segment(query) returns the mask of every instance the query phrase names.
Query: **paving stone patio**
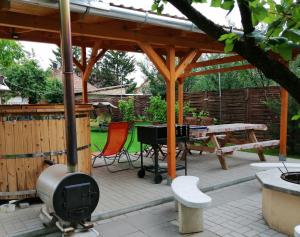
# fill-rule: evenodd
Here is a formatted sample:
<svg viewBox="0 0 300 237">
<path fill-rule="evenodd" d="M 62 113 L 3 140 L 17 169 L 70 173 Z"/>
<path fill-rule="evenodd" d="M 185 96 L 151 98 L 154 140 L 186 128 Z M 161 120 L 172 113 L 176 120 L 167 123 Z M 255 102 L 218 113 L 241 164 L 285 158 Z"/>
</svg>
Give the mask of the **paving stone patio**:
<svg viewBox="0 0 300 237">
<path fill-rule="evenodd" d="M 268 227 L 263 219 L 261 211 L 261 195 L 259 183 L 255 180 L 213 191 L 206 193 L 212 197 L 212 205 L 204 211 L 204 232 L 199 233 L 182 235 L 178 233 L 177 214 L 174 207 L 174 202 L 171 202 L 153 207 L 144 209 L 101 221 L 95 222 L 95 228 L 99 233 L 101 237 L 167 237 L 187 236 L 196 237 L 215 237 L 219 236 L 230 237 L 280 237 L 287 236 L 273 230 Z M 44 237 L 55 237 L 60 235 L 52 234 Z"/>
<path fill-rule="evenodd" d="M 104 167 L 93 169 L 93 175 L 100 187 L 100 192 L 101 198 L 98 206 L 92 217 L 97 219 L 122 214 L 134 209 L 139 209 L 144 208 L 145 204 L 154 205 L 170 200 L 172 196 L 170 188 L 164 179 L 163 184 L 154 184 L 152 174 L 147 174 L 144 179 L 137 178 L 137 169 L 130 170 L 112 174 L 111 174 Z M 195 153 L 188 157 L 188 174 L 200 177 L 202 190 L 209 191 L 225 186 L 231 185 L 253 179 L 255 172 L 248 164 L 259 161 L 256 153 L 235 152 L 233 156 L 228 157 L 227 160 L 229 166 L 229 170 L 222 170 L 216 156 L 206 154 L 201 156 Z M 11 213 L 0 213 L 0 237 L 9 236 L 20 236 L 29 231 L 41 229 L 42 225 L 38 216 L 41 205 L 33 205 L 29 208 L 25 209 L 19 209 L 15 212 Z M 278 157 L 267 156 L 268 162 L 274 162 L 278 161 Z M 234 201 L 235 197 L 226 193 L 221 196 L 228 195 L 229 201 Z M 300 160 L 289 159 L 290 162 L 300 162 Z M 178 175 L 184 175 L 184 171 L 178 171 Z M 214 198 L 218 201 L 218 196 Z M 240 192 L 246 192 L 245 190 Z"/>
</svg>

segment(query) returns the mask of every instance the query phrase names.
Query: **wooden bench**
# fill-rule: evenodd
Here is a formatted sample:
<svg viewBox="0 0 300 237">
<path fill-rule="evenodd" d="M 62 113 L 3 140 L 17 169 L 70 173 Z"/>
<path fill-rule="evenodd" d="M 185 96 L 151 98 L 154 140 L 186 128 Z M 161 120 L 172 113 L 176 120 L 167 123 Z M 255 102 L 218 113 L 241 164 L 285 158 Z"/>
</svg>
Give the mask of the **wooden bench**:
<svg viewBox="0 0 300 237">
<path fill-rule="evenodd" d="M 192 176 L 181 176 L 174 179 L 171 185 L 175 200 L 178 202 L 178 214 L 179 232 L 184 234 L 198 232 L 203 231 L 203 208 L 208 207 L 211 202 L 211 198 L 207 195 L 201 192 L 201 191 L 198 187 L 199 178 Z"/>
<path fill-rule="evenodd" d="M 231 153 L 238 150 L 253 149 L 261 149 L 265 147 L 279 146 L 279 140 L 267 140 L 269 141 L 265 141 L 250 143 L 242 144 L 238 145 L 222 147 L 216 150 L 217 155 L 223 155 L 221 154 Z"/>
</svg>

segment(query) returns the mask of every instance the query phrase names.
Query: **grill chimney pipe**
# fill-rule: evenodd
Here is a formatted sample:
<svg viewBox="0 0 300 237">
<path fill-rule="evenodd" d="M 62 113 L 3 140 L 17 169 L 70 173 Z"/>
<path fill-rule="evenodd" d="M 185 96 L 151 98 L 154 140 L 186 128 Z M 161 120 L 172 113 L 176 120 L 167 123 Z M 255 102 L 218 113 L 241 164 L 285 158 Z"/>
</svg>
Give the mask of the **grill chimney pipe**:
<svg viewBox="0 0 300 237">
<path fill-rule="evenodd" d="M 70 13 L 70 4 L 69 0 L 59 0 L 60 11 L 61 31 L 61 47 L 63 67 L 64 89 L 64 98 L 65 118 L 67 154 L 67 163 L 69 172 L 75 172 L 77 165 L 77 147 L 76 126 L 75 109 L 74 86 L 73 73 L 72 50 L 72 38 L 71 34 Z"/>
</svg>

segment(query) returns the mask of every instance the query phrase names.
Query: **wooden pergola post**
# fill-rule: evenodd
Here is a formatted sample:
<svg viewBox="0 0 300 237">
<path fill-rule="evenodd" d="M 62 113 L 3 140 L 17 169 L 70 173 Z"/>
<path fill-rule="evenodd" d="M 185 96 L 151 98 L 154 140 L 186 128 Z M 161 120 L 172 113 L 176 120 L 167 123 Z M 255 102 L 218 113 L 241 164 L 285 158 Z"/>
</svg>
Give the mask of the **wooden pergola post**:
<svg viewBox="0 0 300 237">
<path fill-rule="evenodd" d="M 167 140 L 167 147 L 168 147 L 167 151 L 168 173 L 168 177 L 169 181 L 175 178 L 176 178 L 176 137 L 175 128 L 176 124 L 175 109 L 175 102 L 176 104 L 175 93 L 176 78 L 175 69 L 176 65 L 175 64 L 175 48 L 171 46 L 168 50 L 167 55 L 167 66 L 169 70 L 169 78 L 166 82 L 167 88 Z"/>
<path fill-rule="evenodd" d="M 82 69 L 81 73 L 82 83 L 82 103 L 88 103 L 85 101 L 88 101 L 87 94 L 87 81 L 86 83 L 83 79 L 84 75 L 84 73 L 86 70 L 87 64 L 86 51 L 86 47 L 81 47 L 81 61 Z"/>
<path fill-rule="evenodd" d="M 195 63 L 201 55 L 202 53 L 197 50 L 193 50 L 185 56 L 181 61 L 180 65 L 177 67 L 178 87 L 178 110 L 179 108 L 178 115 L 178 122 L 181 126 L 183 124 L 184 118 L 183 119 L 184 113 L 184 80 L 187 78 L 181 76 L 181 73 L 186 73 L 191 71 L 191 69 L 186 70 L 189 66 L 191 64 Z"/>
<path fill-rule="evenodd" d="M 167 47 L 167 56 L 166 61 L 159 55 L 155 51 L 150 44 L 143 42 L 139 42 L 140 47 L 153 63 L 159 71 L 163 76 L 166 82 L 167 88 L 167 146 L 168 176 L 168 180 L 169 182 L 176 177 L 176 127 L 175 104 L 176 100 L 175 95 L 175 89 L 176 81 L 179 76 L 185 69 L 195 56 L 197 54 L 197 50 L 193 50 L 187 54 L 187 55 L 180 63 L 176 68 L 176 51 L 174 46 Z"/>
<path fill-rule="evenodd" d="M 287 133 L 288 115 L 288 93 L 285 89 L 281 87 L 281 105 L 280 124 L 280 140 L 279 155 L 279 159 L 280 161 L 284 161 L 286 160 L 287 152 L 286 145 L 287 147 Z"/>
<path fill-rule="evenodd" d="M 184 117 L 184 87 L 183 89 L 184 83 L 184 79 L 183 81 L 180 77 L 178 80 L 178 124 L 182 125 L 184 120 L 183 115 Z"/>
<path fill-rule="evenodd" d="M 86 48 L 84 47 L 81 48 L 82 57 L 81 58 L 81 63 L 75 58 L 73 56 L 73 63 L 81 70 L 82 80 L 82 103 L 88 103 L 87 86 L 88 79 L 92 71 L 93 67 L 98 60 L 102 58 L 107 50 L 108 49 L 102 49 L 99 53 L 100 43 L 98 40 L 94 45 L 92 51 L 89 61 L 87 62 L 86 52 Z"/>
</svg>

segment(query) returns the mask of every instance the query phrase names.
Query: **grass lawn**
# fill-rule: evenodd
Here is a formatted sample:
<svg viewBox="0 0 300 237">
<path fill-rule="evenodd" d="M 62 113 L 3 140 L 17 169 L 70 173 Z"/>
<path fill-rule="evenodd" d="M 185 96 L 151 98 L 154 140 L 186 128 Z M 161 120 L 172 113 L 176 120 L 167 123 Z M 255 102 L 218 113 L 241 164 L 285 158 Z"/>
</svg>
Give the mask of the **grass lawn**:
<svg viewBox="0 0 300 237">
<path fill-rule="evenodd" d="M 92 144 L 95 144 L 101 148 L 102 150 L 106 142 L 108 132 L 91 131 L 91 141 L 92 147 L 91 145 L 92 152 L 94 152 L 98 151 L 96 147 Z M 147 125 L 150 123 L 142 122 L 138 122 L 140 123 L 135 123 L 134 136 L 134 140 L 132 144 L 129 148 L 129 153 L 133 153 L 141 151 L 140 150 L 140 144 L 137 140 L 137 130 L 136 126 L 141 125 Z M 132 134 L 129 134 L 125 145 L 126 148 L 131 139 Z"/>
</svg>

